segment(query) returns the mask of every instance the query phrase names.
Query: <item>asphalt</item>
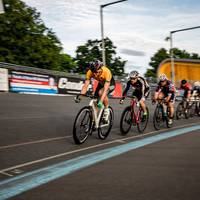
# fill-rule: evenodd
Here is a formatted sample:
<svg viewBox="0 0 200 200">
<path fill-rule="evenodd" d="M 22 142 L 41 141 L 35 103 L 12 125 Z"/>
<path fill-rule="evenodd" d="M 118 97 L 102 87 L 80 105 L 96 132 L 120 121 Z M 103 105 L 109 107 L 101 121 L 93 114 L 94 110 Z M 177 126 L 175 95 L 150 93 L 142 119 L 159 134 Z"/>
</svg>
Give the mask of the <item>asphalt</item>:
<svg viewBox="0 0 200 200">
<path fill-rule="evenodd" d="M 154 108 L 149 101 L 147 102 L 151 114 L 148 126 L 144 134 L 138 134 L 137 129 L 133 127 L 126 137 L 120 135 L 119 124 L 120 116 L 123 110 L 129 103 L 128 101 L 123 105 L 119 105 L 117 99 L 111 99 L 110 102 L 114 110 L 115 118 L 114 125 L 110 134 L 106 140 L 99 140 L 97 134 L 93 134 L 83 145 L 75 145 L 72 138 L 72 129 L 74 120 L 77 113 L 80 108 L 88 104 L 89 99 L 85 99 L 79 104 L 75 104 L 72 97 L 63 97 L 32 95 L 12 94 L 0 93 L 0 175 L 1 181 L 9 180 L 34 171 L 46 167 L 92 153 L 143 139 L 151 136 L 156 135 L 186 127 L 193 127 L 200 124 L 200 119 L 196 117 L 187 120 L 183 119 L 175 122 L 173 128 L 169 129 L 165 127 L 159 132 L 154 130 L 152 122 L 152 116 Z M 200 163 L 199 159 L 200 141 L 200 130 L 195 130 L 188 133 L 153 143 L 137 149 L 131 150 L 125 153 L 102 161 L 39 186 L 12 197 L 11 199 L 121 199 L 198 199 L 200 191 Z"/>
</svg>

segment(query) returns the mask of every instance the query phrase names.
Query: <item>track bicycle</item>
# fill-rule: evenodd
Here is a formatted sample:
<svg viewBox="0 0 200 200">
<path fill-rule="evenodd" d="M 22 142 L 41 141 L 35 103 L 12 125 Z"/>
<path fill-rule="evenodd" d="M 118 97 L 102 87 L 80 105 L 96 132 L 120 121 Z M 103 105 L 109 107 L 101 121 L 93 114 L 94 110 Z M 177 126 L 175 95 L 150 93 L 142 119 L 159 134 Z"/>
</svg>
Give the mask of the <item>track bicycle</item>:
<svg viewBox="0 0 200 200">
<path fill-rule="evenodd" d="M 148 122 L 149 116 L 149 112 L 148 107 L 146 107 L 147 113 L 147 114 L 144 118 L 143 115 L 144 112 L 139 103 L 137 100 L 137 98 L 133 96 L 134 97 L 129 96 L 127 97 L 131 99 L 130 104 L 130 106 L 127 106 L 122 113 L 120 123 L 120 130 L 122 135 L 126 135 L 130 130 L 132 125 L 137 125 L 137 128 L 140 133 L 143 133 L 146 128 Z"/>
<path fill-rule="evenodd" d="M 189 112 L 190 110 L 189 115 L 190 117 L 194 117 L 195 115 L 200 116 L 200 102 L 199 97 L 192 97 L 189 102 Z"/>
<path fill-rule="evenodd" d="M 109 117 L 107 121 L 106 122 L 103 116 L 104 112 L 104 105 L 102 109 L 97 109 L 97 104 L 98 100 L 97 97 L 96 97 L 89 95 L 80 95 L 87 97 L 91 98 L 91 99 L 88 106 L 83 107 L 78 113 L 75 119 L 73 127 L 73 137 L 75 144 L 80 144 L 84 143 L 87 139 L 89 135 L 92 135 L 93 131 L 97 130 L 98 132 L 98 137 L 103 140 L 108 136 L 111 130 L 113 124 L 114 114 L 112 107 L 109 106 Z"/>
<path fill-rule="evenodd" d="M 191 98 L 190 101 L 186 101 L 185 97 L 178 105 L 176 111 L 176 118 L 179 119 L 183 116 L 185 116 L 186 120 L 187 119 L 190 117 L 194 117 L 196 115 L 200 116 L 200 102 L 198 97 L 194 98 Z"/>
<path fill-rule="evenodd" d="M 163 126 L 165 123 L 167 127 L 170 128 L 172 127 L 172 124 L 169 124 L 169 108 L 166 104 L 165 99 L 157 99 L 157 104 L 154 112 L 153 119 L 153 123 L 154 127 L 156 130 L 160 130 L 161 126 Z"/>
<path fill-rule="evenodd" d="M 187 119 L 188 119 L 190 114 L 189 113 L 190 108 L 189 103 L 190 102 L 185 99 L 187 98 L 183 98 L 182 100 L 178 105 L 176 109 L 176 119 L 178 120 L 184 117 Z"/>
</svg>

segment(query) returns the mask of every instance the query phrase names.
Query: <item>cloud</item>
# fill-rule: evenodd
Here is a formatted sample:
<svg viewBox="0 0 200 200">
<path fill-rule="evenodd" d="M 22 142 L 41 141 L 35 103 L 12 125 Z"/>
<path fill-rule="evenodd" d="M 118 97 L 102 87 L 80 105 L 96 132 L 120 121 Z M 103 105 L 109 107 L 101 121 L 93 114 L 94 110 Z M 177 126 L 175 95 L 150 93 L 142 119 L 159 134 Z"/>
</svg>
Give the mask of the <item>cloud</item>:
<svg viewBox="0 0 200 200">
<path fill-rule="evenodd" d="M 145 52 L 141 51 L 139 51 L 128 49 L 122 49 L 121 48 L 120 53 L 132 56 L 141 56 L 141 57 L 145 56 Z"/>
<path fill-rule="evenodd" d="M 159 48 L 163 47 L 169 50 L 169 43 L 163 40 L 168 36 L 170 31 L 199 25 L 200 13 L 200 1 L 194 0 L 176 0 L 178 1 L 170 0 L 165 1 L 161 0 L 150 1 L 142 0 L 130 0 L 122 3 L 110 6 L 104 8 L 104 26 L 105 36 L 110 38 L 117 47 L 117 52 L 123 60 L 128 60 L 125 69 L 128 73 L 134 66 L 139 66 L 138 69 L 143 74 L 148 67 L 148 65 L 150 58 Z M 99 5 L 111 2 L 111 0 L 51 0 L 47 1 L 43 0 L 22 0 L 27 4 L 36 8 L 41 13 L 41 17 L 44 21 L 48 28 L 52 28 L 62 43 L 65 52 L 73 56 L 77 46 L 86 43 L 88 39 L 101 39 Z M 199 43 L 200 39 L 200 29 L 197 30 L 173 34 L 174 46 L 184 49 L 190 52 L 196 52 L 200 54 L 200 47 Z"/>
</svg>

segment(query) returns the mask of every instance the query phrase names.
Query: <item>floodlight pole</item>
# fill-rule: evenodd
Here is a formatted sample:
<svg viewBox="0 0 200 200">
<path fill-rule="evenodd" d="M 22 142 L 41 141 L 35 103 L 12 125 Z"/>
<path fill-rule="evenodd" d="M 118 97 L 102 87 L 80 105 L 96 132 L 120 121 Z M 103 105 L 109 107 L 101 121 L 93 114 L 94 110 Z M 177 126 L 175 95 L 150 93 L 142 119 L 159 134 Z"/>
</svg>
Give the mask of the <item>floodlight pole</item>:
<svg viewBox="0 0 200 200">
<path fill-rule="evenodd" d="M 126 1 L 128 0 L 119 0 L 121 1 L 117 1 L 106 4 L 100 5 L 100 18 L 101 30 L 102 46 L 102 59 L 104 67 L 106 65 L 106 61 L 105 48 L 104 32 L 103 17 L 103 8 L 108 6 L 111 5 Z"/>
<path fill-rule="evenodd" d="M 170 50 L 171 66 L 171 80 L 175 85 L 175 77 L 174 66 L 174 62 L 173 47 L 173 37 L 172 37 L 174 33 L 179 32 L 186 31 L 194 29 L 196 29 L 200 28 L 200 26 L 198 26 L 194 27 L 188 28 L 176 30 L 170 32 L 170 38 L 169 36 L 170 42 Z"/>
</svg>

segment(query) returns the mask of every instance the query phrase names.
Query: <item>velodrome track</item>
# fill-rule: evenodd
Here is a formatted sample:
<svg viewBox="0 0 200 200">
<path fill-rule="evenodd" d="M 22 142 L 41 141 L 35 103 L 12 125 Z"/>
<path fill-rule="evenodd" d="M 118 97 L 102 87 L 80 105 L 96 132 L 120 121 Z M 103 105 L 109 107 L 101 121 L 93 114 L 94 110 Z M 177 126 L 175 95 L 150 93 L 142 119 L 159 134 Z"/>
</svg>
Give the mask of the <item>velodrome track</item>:
<svg viewBox="0 0 200 200">
<path fill-rule="evenodd" d="M 95 133 L 82 145 L 75 145 L 72 138 L 72 132 L 73 122 L 79 109 L 88 103 L 89 99 L 83 99 L 80 104 L 75 104 L 72 97 L 29 95 L 0 93 L 0 200 L 9 198 L 14 199 L 84 199 L 149 199 L 155 200 L 156 199 L 199 199 L 200 193 L 200 158 L 199 154 L 200 150 L 200 119 L 197 117 L 187 120 L 183 119 L 175 122 L 173 128 L 169 129 L 165 128 L 159 132 L 154 130 L 152 122 L 152 116 L 154 109 L 150 102 L 147 102 L 151 114 L 148 126 L 144 134 L 138 134 L 136 128 L 132 128 L 131 132 L 126 136 L 120 136 L 119 125 L 120 116 L 128 101 L 123 105 L 119 105 L 119 100 L 111 99 L 110 102 L 114 110 L 115 118 L 114 125 L 110 134 L 106 140 L 99 140 Z"/>
</svg>

